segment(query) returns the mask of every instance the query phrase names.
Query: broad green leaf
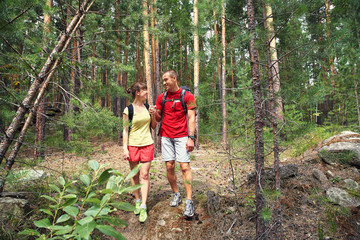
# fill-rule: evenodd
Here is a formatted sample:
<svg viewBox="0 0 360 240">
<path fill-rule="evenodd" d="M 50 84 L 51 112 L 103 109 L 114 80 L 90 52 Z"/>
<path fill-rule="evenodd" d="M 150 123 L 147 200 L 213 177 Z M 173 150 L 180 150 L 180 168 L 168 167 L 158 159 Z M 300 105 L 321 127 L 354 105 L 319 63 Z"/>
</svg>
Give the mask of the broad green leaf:
<svg viewBox="0 0 360 240">
<path fill-rule="evenodd" d="M 41 197 L 46 198 L 46 199 L 54 202 L 57 203 L 57 201 L 53 198 L 47 195 L 41 195 Z"/>
<path fill-rule="evenodd" d="M 132 169 L 128 175 L 125 180 L 126 181 L 132 178 L 139 172 L 141 165 L 142 164 L 138 164 L 137 166 Z"/>
<path fill-rule="evenodd" d="M 84 174 L 80 176 L 80 180 L 87 186 L 89 186 L 91 181 L 89 177 L 86 175 Z"/>
<path fill-rule="evenodd" d="M 69 182 L 65 184 L 65 188 L 69 187 L 70 185 L 77 182 L 76 180 L 72 181 L 69 181 Z"/>
<path fill-rule="evenodd" d="M 100 231 L 106 235 L 113 237 L 116 239 L 121 240 L 126 240 L 121 233 L 117 231 L 112 227 L 108 225 L 97 225 L 96 228 L 100 230 Z"/>
<path fill-rule="evenodd" d="M 90 192 L 87 197 L 88 198 L 92 198 L 93 197 L 98 195 L 94 192 Z"/>
<path fill-rule="evenodd" d="M 110 171 L 113 169 L 106 169 L 100 176 L 98 180 L 98 183 L 103 183 L 109 179 L 111 175 Z"/>
<path fill-rule="evenodd" d="M 22 231 L 17 234 L 23 235 L 30 236 L 40 236 L 40 233 L 38 231 L 31 229 L 26 229 Z"/>
<path fill-rule="evenodd" d="M 110 203 L 110 205 L 125 211 L 134 211 L 135 209 L 135 208 L 132 204 L 125 202 L 117 202 L 115 203 Z"/>
<path fill-rule="evenodd" d="M 90 223 L 92 221 L 93 221 L 94 218 L 92 216 L 88 216 L 78 221 L 79 224 L 82 225 Z"/>
<path fill-rule="evenodd" d="M 66 188 L 65 192 L 70 193 L 76 194 L 77 192 L 77 190 L 72 187 L 67 187 L 69 188 Z"/>
<path fill-rule="evenodd" d="M 87 202 L 92 203 L 99 204 L 100 206 L 101 201 L 99 199 L 95 198 L 89 198 L 91 199 L 86 199 L 86 201 L 84 202 L 89 203 Z"/>
<path fill-rule="evenodd" d="M 63 205 L 63 207 L 70 206 L 77 202 L 77 198 L 69 198 L 71 199 L 67 199 Z"/>
<path fill-rule="evenodd" d="M 103 194 L 112 194 L 113 192 L 113 190 L 111 189 L 105 189 L 100 192 Z"/>
<path fill-rule="evenodd" d="M 70 194 L 63 196 L 63 198 L 76 198 L 78 197 L 74 194 Z"/>
<path fill-rule="evenodd" d="M 138 189 L 142 186 L 142 184 L 138 184 L 136 185 L 132 185 L 128 187 L 126 187 L 123 191 L 123 192 L 128 193 L 128 192 L 132 192 Z"/>
<path fill-rule="evenodd" d="M 61 230 L 60 228 L 59 230 L 55 232 L 55 235 L 63 235 L 71 232 L 73 229 L 71 226 L 65 225 L 67 226 L 63 226 Z"/>
<path fill-rule="evenodd" d="M 105 204 L 110 198 L 110 194 L 105 194 L 107 195 L 104 195 L 102 199 L 100 204 L 101 206 Z"/>
<path fill-rule="evenodd" d="M 61 192 L 60 188 L 53 184 L 49 184 L 49 187 L 59 193 Z"/>
<path fill-rule="evenodd" d="M 46 209 L 41 209 L 39 210 L 51 216 L 53 216 L 53 214 L 50 210 Z"/>
<path fill-rule="evenodd" d="M 36 221 L 34 222 L 35 226 L 39 227 L 40 228 L 49 228 L 47 227 L 51 226 L 51 224 L 49 220 L 50 219 L 45 218 L 43 219 L 42 219 L 38 221 Z"/>
<path fill-rule="evenodd" d="M 90 160 L 88 163 L 91 169 L 95 170 L 94 171 L 98 169 L 99 167 L 99 166 L 98 162 L 94 160 Z"/>
<path fill-rule="evenodd" d="M 57 219 L 56 223 L 59 223 L 67 221 L 67 220 L 71 218 L 70 217 L 68 214 L 64 214 L 62 215 Z"/>
<path fill-rule="evenodd" d="M 75 207 L 71 206 L 66 206 L 68 207 L 64 207 L 63 210 L 64 211 L 69 215 L 73 217 L 74 217 L 79 213 L 79 209 Z"/>
<path fill-rule="evenodd" d="M 88 238 L 89 234 L 90 235 L 97 225 L 98 224 L 94 221 L 92 221 L 83 225 L 77 225 L 74 232 L 75 233 L 79 234 L 81 238 Z"/>
<path fill-rule="evenodd" d="M 90 208 L 84 213 L 87 216 L 91 216 L 95 217 L 96 215 L 100 216 L 107 215 L 109 213 L 110 209 L 109 207 L 104 207 L 100 212 L 100 207 L 98 206 L 94 206 Z"/>
<path fill-rule="evenodd" d="M 60 185 L 61 184 L 63 187 L 65 185 L 65 181 L 63 177 L 59 177 L 58 181 Z"/>
<path fill-rule="evenodd" d="M 106 185 L 106 189 L 114 189 L 115 185 L 116 187 L 115 179 L 116 181 L 116 176 L 111 176 L 108 181 Z"/>
<path fill-rule="evenodd" d="M 111 224 L 115 226 L 119 226 L 121 225 L 127 227 L 128 225 L 125 221 L 117 217 L 105 216 L 103 216 L 100 218 Z"/>
<path fill-rule="evenodd" d="M 123 178 L 124 175 L 116 170 L 112 170 L 111 173 Z"/>
</svg>

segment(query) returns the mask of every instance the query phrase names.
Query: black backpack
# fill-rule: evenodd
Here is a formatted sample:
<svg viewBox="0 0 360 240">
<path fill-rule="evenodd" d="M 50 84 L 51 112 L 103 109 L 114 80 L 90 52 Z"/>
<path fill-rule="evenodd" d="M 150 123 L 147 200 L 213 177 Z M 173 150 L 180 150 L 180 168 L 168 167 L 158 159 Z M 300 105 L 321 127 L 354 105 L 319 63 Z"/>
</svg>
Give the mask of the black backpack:
<svg viewBox="0 0 360 240">
<path fill-rule="evenodd" d="M 169 101 L 173 101 L 173 107 L 176 102 L 176 100 L 180 100 L 181 103 L 186 116 L 187 112 L 187 106 L 186 106 L 184 98 L 185 98 L 185 94 L 186 92 L 190 92 L 191 94 L 191 89 L 187 86 L 181 86 L 180 89 L 181 87 L 180 99 L 172 99 L 166 100 L 168 93 L 168 91 L 165 91 L 162 98 L 162 110 L 161 121 L 158 133 L 159 136 L 160 134 L 161 129 L 162 125 L 162 122 L 164 114 L 164 108 L 165 102 Z"/>
<path fill-rule="evenodd" d="M 129 122 L 129 132 L 130 134 L 131 125 L 134 113 L 134 108 L 132 104 L 131 104 L 126 107 L 128 107 L 128 111 L 129 115 L 128 114 Z M 146 103 L 144 104 L 148 111 L 149 109 L 149 104 Z M 150 130 L 151 132 L 151 127 Z"/>
</svg>

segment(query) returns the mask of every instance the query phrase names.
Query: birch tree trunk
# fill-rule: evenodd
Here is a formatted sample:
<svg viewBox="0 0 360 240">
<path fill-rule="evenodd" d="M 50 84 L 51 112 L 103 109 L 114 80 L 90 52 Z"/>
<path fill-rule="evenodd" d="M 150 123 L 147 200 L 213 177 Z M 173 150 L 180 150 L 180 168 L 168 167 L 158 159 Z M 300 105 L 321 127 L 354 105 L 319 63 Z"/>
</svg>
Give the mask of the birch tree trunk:
<svg viewBox="0 0 360 240">
<path fill-rule="evenodd" d="M 199 86 L 198 88 L 199 82 L 199 45 L 198 24 L 198 10 L 197 3 L 198 5 L 198 0 L 194 0 L 193 6 L 194 18 L 194 96 L 196 100 L 199 95 Z M 196 108 L 195 123 L 195 127 L 196 137 L 197 135 L 195 142 L 197 150 L 198 148 L 199 150 L 199 136 L 200 130 L 199 132 L 200 116 L 199 110 L 200 109 Z"/>
<path fill-rule="evenodd" d="M 221 85 L 221 105 L 223 121 L 222 130 L 222 140 L 224 148 L 227 149 L 227 121 L 226 100 L 226 38 L 225 17 L 225 5 L 224 0 L 221 1 L 222 9 L 222 17 L 221 21 L 222 25 L 222 69 L 221 80 L 222 78 Z"/>
<path fill-rule="evenodd" d="M 256 204 L 256 239 L 266 239 L 266 233 L 265 224 L 261 214 L 262 211 L 265 206 L 265 200 L 262 194 L 262 191 L 264 187 L 264 152 L 263 129 L 263 121 L 261 87 L 259 68 L 259 61 L 255 45 L 256 41 L 255 24 L 255 17 L 254 4 L 253 0 L 247 0 L 248 27 L 250 32 L 250 43 L 249 47 L 251 63 L 252 80 L 253 94 L 254 108 L 255 118 L 255 169 L 256 175 L 255 190 L 256 198 L 255 196 Z"/>
<path fill-rule="evenodd" d="M 148 102 L 151 106 L 152 105 L 154 104 L 153 99 L 153 90 L 151 78 L 151 74 L 150 53 L 150 44 L 149 40 L 148 23 L 148 5 L 147 0 L 143 0 L 142 2 L 143 10 L 143 28 L 144 48 L 144 64 L 146 80 L 148 93 Z"/>
</svg>

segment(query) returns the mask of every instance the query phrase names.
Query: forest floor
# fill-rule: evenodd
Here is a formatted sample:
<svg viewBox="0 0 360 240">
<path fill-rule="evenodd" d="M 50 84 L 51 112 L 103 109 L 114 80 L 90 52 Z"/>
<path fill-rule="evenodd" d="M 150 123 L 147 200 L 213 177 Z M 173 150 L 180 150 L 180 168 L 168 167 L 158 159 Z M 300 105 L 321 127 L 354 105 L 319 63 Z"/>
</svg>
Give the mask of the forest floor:
<svg viewBox="0 0 360 240">
<path fill-rule="evenodd" d="M 167 180 L 165 166 L 160 156 L 153 160 L 150 171 L 151 187 L 148 202 L 148 219 L 145 223 L 141 224 L 133 213 L 120 210 L 112 213 L 128 223 L 127 227 L 116 228 L 129 240 L 162 239 L 254 239 L 256 233 L 254 208 L 254 184 L 247 183 L 247 176 L 255 169 L 251 161 L 241 163 L 234 161 L 230 164 L 226 153 L 209 145 L 202 145 L 199 150 L 194 150 L 191 154 L 191 166 L 193 178 L 193 196 L 195 208 L 195 216 L 191 219 L 183 218 L 184 202 L 178 207 L 172 208 L 169 204 L 172 192 Z M 360 233 L 359 228 L 360 214 L 358 209 L 351 209 L 350 215 L 343 216 L 330 208 L 323 196 L 324 191 L 312 175 L 312 169 L 317 168 L 323 171 L 331 171 L 337 180 L 331 182 L 334 186 L 342 180 L 349 178 L 359 181 L 359 172 L 354 168 L 350 168 L 326 165 L 318 159 L 316 150 L 311 150 L 297 158 L 281 158 L 282 164 L 296 163 L 299 169 L 298 176 L 282 181 L 282 194 L 281 198 L 282 208 L 282 222 L 284 239 L 359 239 Z M 96 152 L 89 158 L 116 169 L 125 174 L 129 172 L 128 162 L 123 159 L 122 147 L 114 143 L 107 143 L 102 146 L 95 146 Z M 79 174 L 79 169 L 84 169 L 89 159 L 67 154 L 60 156 L 48 157 L 42 166 L 64 171 L 70 174 Z M 183 196 L 185 195 L 181 172 L 177 164 L 178 185 Z M 134 198 L 130 193 L 122 197 L 122 201 L 134 202 Z M 273 199 L 269 198 L 266 203 L 272 208 L 275 204 Z M 215 212 L 208 208 L 210 200 L 216 208 Z M 270 220 L 267 224 L 271 233 L 274 226 Z M 213 191 L 217 196 L 210 199 L 209 191 Z M 234 194 L 233 179 L 235 179 L 237 195 Z M 267 184 L 270 188 L 274 185 L 269 181 Z M 102 235 L 100 239 L 112 239 Z"/>
</svg>

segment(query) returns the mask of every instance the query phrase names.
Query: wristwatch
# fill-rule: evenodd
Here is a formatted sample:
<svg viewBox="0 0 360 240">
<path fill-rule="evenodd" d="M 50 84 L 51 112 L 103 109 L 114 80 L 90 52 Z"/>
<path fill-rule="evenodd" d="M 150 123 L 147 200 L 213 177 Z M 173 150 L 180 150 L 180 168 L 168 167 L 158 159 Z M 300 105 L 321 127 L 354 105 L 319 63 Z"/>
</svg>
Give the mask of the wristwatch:
<svg viewBox="0 0 360 240">
<path fill-rule="evenodd" d="M 193 135 L 189 135 L 188 137 L 192 139 L 194 141 L 195 140 L 195 136 Z"/>
</svg>

